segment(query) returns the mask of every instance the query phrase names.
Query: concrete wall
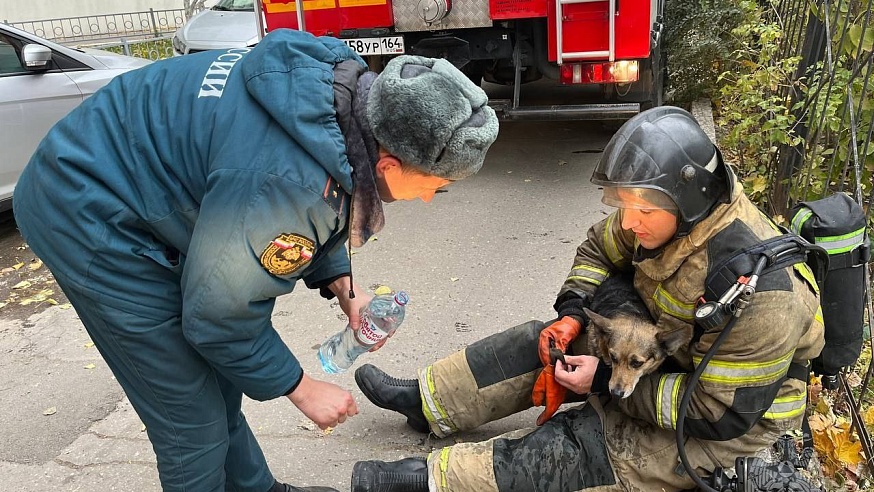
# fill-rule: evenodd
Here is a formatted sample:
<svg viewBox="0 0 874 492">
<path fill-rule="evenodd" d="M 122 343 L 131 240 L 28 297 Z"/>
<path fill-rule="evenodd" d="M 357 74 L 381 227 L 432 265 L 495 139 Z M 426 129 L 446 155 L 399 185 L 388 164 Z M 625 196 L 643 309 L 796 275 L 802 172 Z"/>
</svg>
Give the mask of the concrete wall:
<svg viewBox="0 0 874 492">
<path fill-rule="evenodd" d="M 157 10 L 183 9 L 183 0 L 40 0 L 1 0 L 0 5 L 0 20 L 15 22 L 86 16 L 113 14 L 117 13 L 147 11 L 151 8 Z M 205 5 L 209 6 L 214 4 L 216 0 L 208 0 Z"/>
</svg>

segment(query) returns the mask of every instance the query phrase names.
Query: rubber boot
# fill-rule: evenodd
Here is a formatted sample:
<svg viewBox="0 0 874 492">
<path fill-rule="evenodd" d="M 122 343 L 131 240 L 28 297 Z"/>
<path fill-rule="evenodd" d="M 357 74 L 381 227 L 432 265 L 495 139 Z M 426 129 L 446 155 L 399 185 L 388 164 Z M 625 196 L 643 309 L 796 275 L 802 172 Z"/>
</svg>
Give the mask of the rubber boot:
<svg viewBox="0 0 874 492">
<path fill-rule="evenodd" d="M 356 383 L 366 397 L 376 406 L 400 413 L 407 417 L 407 424 L 413 429 L 422 433 L 430 433 L 430 428 L 422 409 L 422 402 L 417 379 L 401 379 L 390 376 L 371 364 L 365 364 L 358 368 L 354 375 Z"/>
<path fill-rule="evenodd" d="M 287 484 L 276 481 L 273 486 L 268 492 L 340 492 L 333 488 L 319 486 L 307 487 L 297 487 Z"/>
<path fill-rule="evenodd" d="M 394 462 L 372 461 L 360 461 L 353 466 L 352 477 L 352 492 L 428 492 L 428 481 L 427 464 L 425 458 L 407 458 Z"/>
</svg>

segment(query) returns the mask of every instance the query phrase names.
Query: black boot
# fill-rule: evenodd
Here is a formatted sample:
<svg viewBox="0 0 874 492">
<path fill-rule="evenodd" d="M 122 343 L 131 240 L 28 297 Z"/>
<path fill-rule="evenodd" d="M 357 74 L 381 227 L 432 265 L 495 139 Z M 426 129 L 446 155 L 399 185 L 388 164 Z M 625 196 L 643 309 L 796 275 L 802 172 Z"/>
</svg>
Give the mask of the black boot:
<svg viewBox="0 0 874 492">
<path fill-rule="evenodd" d="M 317 486 L 311 487 L 297 487 L 276 481 L 272 487 L 269 492 L 340 492 L 333 488 Z"/>
<path fill-rule="evenodd" d="M 407 417 L 407 424 L 413 429 L 422 433 L 430 433 L 430 428 L 422 410 L 422 403 L 417 379 L 400 379 L 392 377 L 371 364 L 364 364 L 355 371 L 355 380 L 358 386 L 367 398 L 374 404 L 379 407 L 401 413 Z"/>
<path fill-rule="evenodd" d="M 372 461 L 360 461 L 353 466 L 352 479 L 352 492 L 428 492 L 428 477 L 426 460 L 422 458 L 407 458 L 394 462 Z"/>
</svg>

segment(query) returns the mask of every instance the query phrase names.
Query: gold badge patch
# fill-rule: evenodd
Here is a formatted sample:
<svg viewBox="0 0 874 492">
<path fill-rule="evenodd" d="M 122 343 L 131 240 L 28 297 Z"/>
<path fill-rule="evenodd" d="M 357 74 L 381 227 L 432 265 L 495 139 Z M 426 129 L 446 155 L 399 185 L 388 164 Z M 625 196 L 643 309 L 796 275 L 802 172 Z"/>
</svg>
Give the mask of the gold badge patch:
<svg viewBox="0 0 874 492">
<path fill-rule="evenodd" d="M 260 256 L 260 261 L 263 267 L 270 273 L 277 276 L 289 275 L 309 263 L 314 252 L 314 241 L 296 234 L 281 234 L 269 243 Z"/>
</svg>

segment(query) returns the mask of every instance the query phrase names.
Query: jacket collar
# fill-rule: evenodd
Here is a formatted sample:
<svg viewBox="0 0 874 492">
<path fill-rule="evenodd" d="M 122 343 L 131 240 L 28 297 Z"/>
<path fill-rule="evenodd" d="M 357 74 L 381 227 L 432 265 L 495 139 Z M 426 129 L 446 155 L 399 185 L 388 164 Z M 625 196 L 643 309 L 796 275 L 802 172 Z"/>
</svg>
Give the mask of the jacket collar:
<svg viewBox="0 0 874 492">
<path fill-rule="evenodd" d="M 663 281 L 673 275 L 687 258 L 705 246 L 707 242 L 732 222 L 737 217 L 743 191 L 743 187 L 735 181 L 730 203 L 717 205 L 709 215 L 694 226 L 688 235 L 676 239 L 665 245 L 661 253 L 653 257 L 645 258 L 641 255 L 635 254 L 635 264 L 646 276 L 658 282 Z"/>
</svg>

